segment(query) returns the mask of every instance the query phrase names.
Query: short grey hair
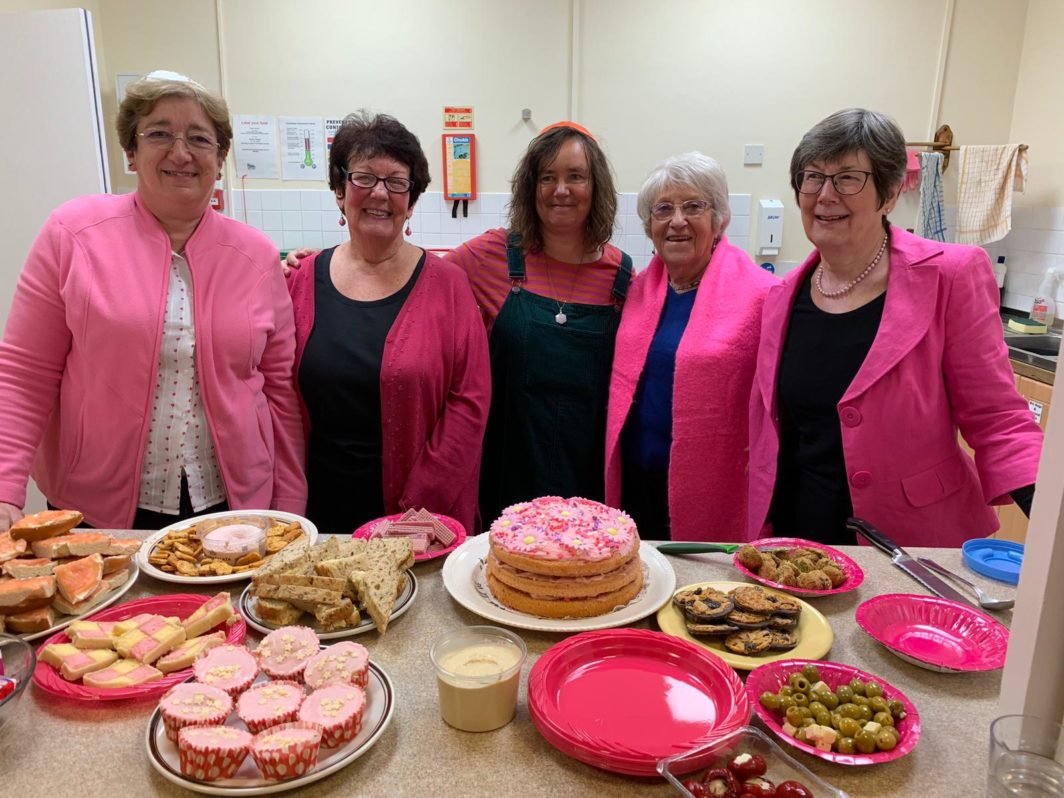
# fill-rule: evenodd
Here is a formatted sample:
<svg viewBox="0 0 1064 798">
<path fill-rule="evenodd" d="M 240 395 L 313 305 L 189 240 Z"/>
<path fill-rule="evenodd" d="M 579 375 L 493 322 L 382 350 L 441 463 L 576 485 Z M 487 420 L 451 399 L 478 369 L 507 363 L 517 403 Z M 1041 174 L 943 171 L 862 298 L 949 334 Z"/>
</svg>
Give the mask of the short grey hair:
<svg viewBox="0 0 1064 798">
<path fill-rule="evenodd" d="M 714 227 L 718 234 L 723 233 L 730 221 L 731 215 L 726 174 L 718 162 L 711 157 L 696 151 L 676 156 L 670 156 L 657 165 L 650 173 L 639 191 L 637 199 L 637 213 L 642 221 L 646 235 L 650 235 L 652 206 L 667 188 L 675 186 L 691 189 L 710 203 Z"/>
<path fill-rule="evenodd" d="M 861 108 L 846 108 L 832 114 L 819 122 L 804 135 L 792 156 L 790 167 L 791 184 L 797 201 L 799 197 L 797 175 L 813 162 L 836 161 L 852 153 L 864 152 L 870 160 L 873 179 L 881 208 L 905 178 L 907 159 L 904 135 L 896 122 L 886 114 Z"/>
</svg>

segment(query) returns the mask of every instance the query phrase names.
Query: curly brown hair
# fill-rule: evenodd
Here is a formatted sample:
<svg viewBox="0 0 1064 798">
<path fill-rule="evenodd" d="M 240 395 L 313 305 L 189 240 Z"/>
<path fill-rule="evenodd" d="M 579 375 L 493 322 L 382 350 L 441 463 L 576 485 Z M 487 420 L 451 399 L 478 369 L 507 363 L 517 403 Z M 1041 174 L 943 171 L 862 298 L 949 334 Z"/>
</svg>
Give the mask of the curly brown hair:
<svg viewBox="0 0 1064 798">
<path fill-rule="evenodd" d="M 592 201 L 584 232 L 585 251 L 592 252 L 607 244 L 613 236 L 617 206 L 617 197 L 610 165 L 598 143 L 588 135 L 572 127 L 554 127 L 531 141 L 525 154 L 517 166 L 511 181 L 512 195 L 509 212 L 509 230 L 520 237 L 523 249 L 530 252 L 542 251 L 544 244 L 540 220 L 536 208 L 536 199 L 541 171 L 552 163 L 565 143 L 574 138 L 580 140 L 588 160 L 592 191 Z"/>
<path fill-rule="evenodd" d="M 345 171 L 352 158 L 371 159 L 380 156 L 386 156 L 408 167 L 410 174 L 411 186 L 409 194 L 409 207 L 412 208 L 431 180 L 427 159 L 417 137 L 395 118 L 386 114 L 374 114 L 364 109 L 347 115 L 335 135 L 329 158 L 329 186 L 335 192 L 346 191 Z"/>
</svg>

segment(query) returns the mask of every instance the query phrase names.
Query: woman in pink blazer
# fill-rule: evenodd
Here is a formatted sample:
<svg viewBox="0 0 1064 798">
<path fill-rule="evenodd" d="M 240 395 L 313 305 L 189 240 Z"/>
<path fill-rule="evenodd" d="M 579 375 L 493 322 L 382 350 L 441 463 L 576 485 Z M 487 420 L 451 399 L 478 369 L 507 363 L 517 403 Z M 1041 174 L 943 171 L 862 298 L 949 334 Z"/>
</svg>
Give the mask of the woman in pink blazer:
<svg viewBox="0 0 1064 798">
<path fill-rule="evenodd" d="M 826 118 L 804 136 L 791 160 L 791 178 L 807 236 L 816 248 L 809 258 L 769 293 L 764 308 L 757 372 L 751 398 L 748 533 L 798 536 L 830 543 L 855 543 L 844 522 L 851 514 L 873 523 L 902 545 L 959 546 L 965 539 L 992 534 L 999 526 L 992 505 L 1015 501 L 1029 513 L 1043 434 L 1014 385 L 998 313 L 998 293 L 987 254 L 979 248 L 929 242 L 890 225 L 886 218 L 895 205 L 905 172 L 906 154 L 903 133 L 888 116 L 861 109 L 845 109 Z M 958 430 L 975 452 L 974 462 L 958 444 Z"/>
</svg>

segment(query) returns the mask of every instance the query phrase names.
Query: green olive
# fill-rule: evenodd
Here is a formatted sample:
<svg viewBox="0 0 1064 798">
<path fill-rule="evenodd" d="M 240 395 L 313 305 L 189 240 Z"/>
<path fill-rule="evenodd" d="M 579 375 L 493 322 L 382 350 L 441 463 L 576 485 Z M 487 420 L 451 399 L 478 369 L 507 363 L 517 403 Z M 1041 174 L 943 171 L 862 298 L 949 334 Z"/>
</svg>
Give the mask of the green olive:
<svg viewBox="0 0 1064 798">
<path fill-rule="evenodd" d="M 815 715 L 818 712 L 822 710 L 827 710 L 827 707 L 821 702 L 816 698 L 818 697 L 814 695 L 808 705 L 809 710 Z"/>
<path fill-rule="evenodd" d="M 809 705 L 809 698 L 807 694 L 803 692 L 796 692 L 792 697 L 792 699 L 797 705 L 805 707 Z"/>
<path fill-rule="evenodd" d="M 875 740 L 876 748 L 881 751 L 889 751 L 895 748 L 898 742 L 898 738 L 896 734 L 892 734 L 886 729 L 894 727 L 885 727 L 878 732 L 875 736 Z"/>
<path fill-rule="evenodd" d="M 836 730 L 838 730 L 842 722 L 845 718 L 841 714 L 837 712 L 831 712 L 831 726 Z"/>
<path fill-rule="evenodd" d="M 815 724 L 815 720 L 811 717 L 804 717 L 801 722 L 800 727 L 804 728 Z"/>
<path fill-rule="evenodd" d="M 854 695 L 854 691 L 850 685 L 840 685 L 836 690 L 836 694 L 839 701 L 844 704 L 852 701 Z"/>
<path fill-rule="evenodd" d="M 759 701 L 760 705 L 766 709 L 773 712 L 778 712 L 780 707 L 780 696 L 769 691 L 766 691 L 761 694 Z"/>
<path fill-rule="evenodd" d="M 881 711 L 874 714 L 872 720 L 882 726 L 894 727 L 894 720 L 890 713 Z"/>
<path fill-rule="evenodd" d="M 873 719 L 873 715 L 872 710 L 867 706 L 858 706 L 859 712 L 858 720 L 863 724 Z"/>
<path fill-rule="evenodd" d="M 882 696 L 883 692 L 882 687 L 879 683 L 870 680 L 865 686 L 865 695 L 870 698 Z"/>
<path fill-rule="evenodd" d="M 865 706 L 869 705 L 869 699 L 864 696 L 859 694 L 855 694 L 851 702 L 860 706 Z"/>
<path fill-rule="evenodd" d="M 802 667 L 802 674 L 812 685 L 820 681 L 820 674 L 818 668 L 813 664 L 809 663 Z"/>
<path fill-rule="evenodd" d="M 853 737 L 860 731 L 861 727 L 860 723 L 855 719 L 851 718 L 842 718 L 838 728 L 839 733 L 844 737 Z"/>
<path fill-rule="evenodd" d="M 832 717 L 830 711 L 825 708 L 815 711 L 813 716 L 817 724 L 824 726 L 830 726 Z"/>
<path fill-rule="evenodd" d="M 810 682 L 800 673 L 794 673 L 789 678 L 789 685 L 796 691 L 807 693 L 810 688 Z"/>
<path fill-rule="evenodd" d="M 849 684 L 855 695 L 859 695 L 864 696 L 866 693 L 866 684 L 860 679 L 855 677 Z"/>
<path fill-rule="evenodd" d="M 785 714 L 790 707 L 796 705 L 794 698 L 791 696 L 786 696 L 779 699 L 779 706 L 778 710 L 781 714 Z"/>
<path fill-rule="evenodd" d="M 793 695 L 793 689 L 789 685 L 785 685 L 779 688 L 778 695 L 781 697 L 787 697 Z"/>
<path fill-rule="evenodd" d="M 837 695 L 828 691 L 822 691 L 817 694 L 818 699 L 830 710 L 834 711 L 839 706 L 840 702 Z"/>
<path fill-rule="evenodd" d="M 888 702 L 888 709 L 892 715 L 896 720 L 901 720 L 907 715 L 903 704 L 899 700 L 895 699 Z"/>
<path fill-rule="evenodd" d="M 802 742 L 808 742 L 807 736 L 807 732 L 805 727 L 799 727 L 794 734 L 794 738 Z"/>
<path fill-rule="evenodd" d="M 845 718 L 858 719 L 860 716 L 860 708 L 856 704 L 846 703 L 839 706 L 838 712 Z"/>
<path fill-rule="evenodd" d="M 867 754 L 874 753 L 876 749 L 876 742 L 875 735 L 870 731 L 862 729 L 854 736 L 854 740 L 857 750 L 861 753 Z"/>
<path fill-rule="evenodd" d="M 793 726 L 797 727 L 800 726 L 803 718 L 802 711 L 801 713 L 802 708 L 797 706 L 792 706 L 786 711 L 785 716 L 787 722 Z"/>
<path fill-rule="evenodd" d="M 845 754 L 852 754 L 856 752 L 856 745 L 853 737 L 843 736 L 836 740 L 835 744 L 837 752 Z"/>
<path fill-rule="evenodd" d="M 869 705 L 875 713 L 884 712 L 889 712 L 889 708 L 886 700 L 881 696 L 875 696 L 868 699 Z"/>
</svg>

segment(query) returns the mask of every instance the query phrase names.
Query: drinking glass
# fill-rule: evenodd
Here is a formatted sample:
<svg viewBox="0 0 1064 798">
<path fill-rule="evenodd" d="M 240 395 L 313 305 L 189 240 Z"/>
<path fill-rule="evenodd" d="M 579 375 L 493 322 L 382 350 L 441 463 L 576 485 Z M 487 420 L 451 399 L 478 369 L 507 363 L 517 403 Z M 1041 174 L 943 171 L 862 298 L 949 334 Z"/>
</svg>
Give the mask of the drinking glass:
<svg viewBox="0 0 1064 798">
<path fill-rule="evenodd" d="M 990 751 L 987 795 L 991 798 L 1064 798 L 1064 729 L 1060 723 L 1027 715 L 1006 715 L 993 720 L 990 729 Z"/>
</svg>

